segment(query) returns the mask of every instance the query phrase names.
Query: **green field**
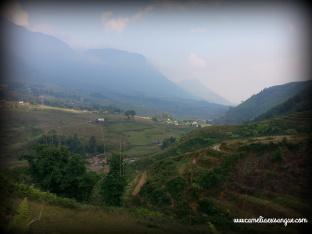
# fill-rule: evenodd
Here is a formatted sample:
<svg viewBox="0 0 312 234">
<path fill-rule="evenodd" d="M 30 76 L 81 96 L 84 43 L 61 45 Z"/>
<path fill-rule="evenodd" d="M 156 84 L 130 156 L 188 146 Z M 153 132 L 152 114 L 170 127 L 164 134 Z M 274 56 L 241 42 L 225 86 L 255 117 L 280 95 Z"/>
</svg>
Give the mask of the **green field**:
<svg viewBox="0 0 312 234">
<path fill-rule="evenodd" d="M 4 162 L 8 160 L 12 163 L 16 163 L 15 159 L 23 153 L 25 149 L 43 134 L 47 134 L 50 130 L 54 130 L 60 135 L 71 136 L 75 134 L 85 142 L 92 136 L 95 136 L 98 144 L 105 144 L 106 153 L 110 153 L 114 151 L 119 151 L 121 141 L 122 149 L 125 156 L 131 158 L 138 158 L 146 155 L 150 155 L 161 151 L 159 145 L 163 139 L 172 136 L 177 138 L 183 134 L 190 131 L 192 128 L 170 126 L 150 120 L 137 118 L 128 120 L 124 115 L 107 114 L 69 109 L 38 105 L 34 105 L 26 103 L 22 105 L 15 102 L 6 102 L 1 104 L 1 109 L 3 114 L 2 118 L 6 123 L 5 127 L 1 134 L 4 144 L 2 158 Z M 95 123 L 96 118 L 105 118 L 104 124 Z"/>
</svg>

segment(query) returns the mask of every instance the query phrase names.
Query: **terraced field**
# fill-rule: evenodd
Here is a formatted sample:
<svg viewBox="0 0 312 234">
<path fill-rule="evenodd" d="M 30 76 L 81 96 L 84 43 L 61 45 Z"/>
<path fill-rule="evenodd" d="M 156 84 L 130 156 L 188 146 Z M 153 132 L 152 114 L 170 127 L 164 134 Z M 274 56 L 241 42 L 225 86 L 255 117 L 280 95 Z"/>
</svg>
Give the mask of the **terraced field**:
<svg viewBox="0 0 312 234">
<path fill-rule="evenodd" d="M 1 104 L 2 120 L 7 123 L 0 136 L 4 143 L 3 152 L 1 156 L 2 163 L 8 162 L 14 166 L 18 163 L 16 160 L 24 151 L 28 146 L 43 134 L 53 130 L 60 135 L 71 136 L 75 134 L 85 142 L 94 135 L 98 144 L 105 144 L 106 153 L 119 151 L 121 141 L 125 157 L 136 158 L 162 151 L 159 146 L 163 139 L 171 136 L 178 137 L 192 129 L 192 128 L 168 126 L 164 124 L 156 123 L 151 120 L 136 118 L 130 121 L 124 115 L 103 114 L 94 112 L 69 109 L 38 105 L 32 105 L 27 103 L 19 104 L 16 102 L 7 102 Z M 96 123 L 96 118 L 105 118 L 104 124 Z"/>
</svg>

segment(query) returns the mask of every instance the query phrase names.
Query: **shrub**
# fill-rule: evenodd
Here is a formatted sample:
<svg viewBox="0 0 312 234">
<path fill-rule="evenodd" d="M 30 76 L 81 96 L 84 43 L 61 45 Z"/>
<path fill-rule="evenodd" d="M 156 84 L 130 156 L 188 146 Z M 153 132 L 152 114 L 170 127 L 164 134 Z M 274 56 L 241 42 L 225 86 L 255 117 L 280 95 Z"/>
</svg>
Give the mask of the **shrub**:
<svg viewBox="0 0 312 234">
<path fill-rule="evenodd" d="M 202 175 L 199 180 L 199 183 L 201 187 L 207 189 L 211 188 L 217 184 L 223 177 L 217 170 L 215 170 L 211 172 L 207 172 Z"/>
<path fill-rule="evenodd" d="M 176 138 L 172 137 L 170 137 L 165 139 L 164 139 L 161 145 L 161 149 L 164 149 L 168 147 L 176 142 Z"/>
<path fill-rule="evenodd" d="M 156 186 L 155 186 L 149 182 L 147 182 L 142 188 L 139 194 L 149 201 L 153 205 L 160 208 L 163 207 L 170 205 L 170 200 L 168 196 L 162 189 L 158 188 L 157 184 Z"/>
<path fill-rule="evenodd" d="M 166 185 L 166 189 L 170 194 L 173 197 L 177 199 L 177 198 L 181 197 L 182 193 L 186 186 L 186 182 L 185 179 L 179 176 L 169 181 Z"/>
<path fill-rule="evenodd" d="M 110 170 L 108 174 L 103 180 L 101 188 L 103 190 L 101 190 L 104 202 L 108 205 L 113 206 L 121 206 L 123 201 L 122 200 L 122 196 L 125 190 L 126 182 L 125 178 L 123 174 L 124 170 L 124 164 L 120 157 L 117 155 L 113 155 L 110 161 Z"/>
<path fill-rule="evenodd" d="M 85 163 L 80 156 L 70 153 L 68 149 L 64 147 L 60 147 L 45 145 L 38 145 L 33 153 L 24 157 L 29 161 L 31 175 L 40 186 L 41 188 L 66 197 L 74 198 L 81 201 L 87 201 L 94 185 L 98 179 L 96 174 L 86 171 Z"/>
<path fill-rule="evenodd" d="M 31 219 L 29 206 L 28 201 L 26 196 L 19 205 L 17 209 L 16 213 L 13 218 L 10 224 L 9 223 L 9 228 L 12 232 L 21 233 L 25 233 L 28 231 L 29 225 L 28 225 Z"/>
<path fill-rule="evenodd" d="M 76 208 L 80 206 L 80 204 L 75 201 L 75 200 L 58 196 L 54 194 L 48 192 L 44 192 L 32 186 L 28 186 L 24 184 L 15 184 L 16 191 L 18 196 L 24 197 L 28 197 L 36 200 L 40 200 L 46 202 L 50 204 L 57 205 L 68 208 Z"/>
<path fill-rule="evenodd" d="M 198 207 L 200 212 L 207 215 L 211 215 L 216 213 L 216 209 L 215 208 L 212 200 L 208 198 L 206 198 L 204 199 L 199 201 L 198 205 L 200 206 Z"/>
<path fill-rule="evenodd" d="M 282 160 L 282 153 L 280 148 L 276 149 L 276 150 L 272 152 L 271 158 L 273 162 L 281 162 Z"/>
</svg>

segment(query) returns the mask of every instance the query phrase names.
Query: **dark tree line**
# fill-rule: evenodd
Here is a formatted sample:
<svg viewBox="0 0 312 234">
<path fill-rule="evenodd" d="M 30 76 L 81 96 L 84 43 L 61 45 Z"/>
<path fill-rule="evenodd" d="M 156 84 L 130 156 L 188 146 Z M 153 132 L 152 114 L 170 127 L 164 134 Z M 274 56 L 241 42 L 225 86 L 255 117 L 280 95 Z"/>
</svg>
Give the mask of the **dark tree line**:
<svg viewBox="0 0 312 234">
<path fill-rule="evenodd" d="M 88 153 L 89 154 L 95 154 L 102 153 L 104 149 L 103 148 L 103 144 L 98 144 L 95 137 L 91 136 L 87 142 L 82 141 L 79 137 L 75 134 L 71 136 L 58 135 L 54 130 L 48 132 L 48 134 L 46 134 L 42 135 L 38 141 L 39 144 L 51 145 L 56 146 L 66 146 L 69 150 L 71 152 L 77 154 L 84 155 Z"/>
</svg>

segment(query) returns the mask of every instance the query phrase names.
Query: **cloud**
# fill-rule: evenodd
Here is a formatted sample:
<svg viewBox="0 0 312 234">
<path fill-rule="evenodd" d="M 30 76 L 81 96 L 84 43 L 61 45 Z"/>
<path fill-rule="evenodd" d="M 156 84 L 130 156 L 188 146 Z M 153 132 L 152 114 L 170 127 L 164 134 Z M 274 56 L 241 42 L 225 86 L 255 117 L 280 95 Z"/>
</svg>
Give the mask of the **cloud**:
<svg viewBox="0 0 312 234">
<path fill-rule="evenodd" d="M 126 17 L 118 16 L 120 17 L 114 17 L 113 13 L 110 11 L 106 11 L 101 14 L 101 19 L 103 24 L 105 28 L 112 31 L 121 32 L 127 27 L 129 23 L 135 22 L 140 20 L 142 19 L 154 9 L 154 7 L 155 6 L 151 5 L 140 10 L 134 14 L 130 16 Z"/>
<path fill-rule="evenodd" d="M 189 61 L 192 66 L 196 67 L 203 68 L 207 66 L 206 60 L 202 57 L 201 57 L 198 55 L 194 53 L 191 53 L 189 56 Z"/>
<path fill-rule="evenodd" d="M 207 32 L 207 28 L 203 27 L 197 27 L 193 28 L 189 31 L 197 33 Z"/>
<path fill-rule="evenodd" d="M 111 17 L 112 17 L 113 14 L 112 11 L 106 11 L 102 13 L 101 17 L 104 22 Z"/>
<path fill-rule="evenodd" d="M 154 8 L 154 7 L 155 6 L 152 5 L 148 6 L 139 11 L 134 15 L 131 18 L 132 21 L 136 21 L 142 19 L 151 12 Z"/>
<path fill-rule="evenodd" d="M 5 18 L 14 23 L 21 26 L 25 26 L 25 27 L 29 25 L 28 13 L 27 12 L 18 1 L 13 1 L 5 8 L 3 14 Z"/>
<path fill-rule="evenodd" d="M 127 25 L 129 23 L 130 19 L 126 17 L 120 17 L 116 18 L 107 20 L 104 24 L 105 28 L 109 29 L 113 31 L 119 32 L 123 31 L 123 30 Z"/>
</svg>

